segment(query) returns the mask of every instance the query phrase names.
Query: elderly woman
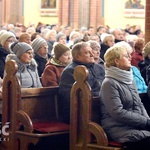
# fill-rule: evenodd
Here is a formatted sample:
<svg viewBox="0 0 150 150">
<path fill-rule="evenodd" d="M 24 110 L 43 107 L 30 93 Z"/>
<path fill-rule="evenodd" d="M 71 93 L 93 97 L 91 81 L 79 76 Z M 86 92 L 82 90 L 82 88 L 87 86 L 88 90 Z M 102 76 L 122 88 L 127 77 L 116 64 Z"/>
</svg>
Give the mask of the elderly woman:
<svg viewBox="0 0 150 150">
<path fill-rule="evenodd" d="M 34 51 L 34 59 L 35 59 L 38 66 L 37 67 L 39 76 L 41 77 L 42 74 L 44 70 L 46 64 L 49 58 L 51 58 L 51 55 L 48 54 L 48 46 L 46 40 L 40 37 L 39 38 L 35 38 L 33 41 L 31 45 Z"/>
<path fill-rule="evenodd" d="M 13 33 L 8 31 L 8 32 L 6 31 L 2 33 L 0 37 L 0 45 L 1 43 L 0 52 L 0 76 L 3 80 L 4 70 L 5 64 L 5 60 L 8 54 L 12 53 L 11 52 L 9 48 L 10 44 L 13 44 L 11 43 L 15 42 L 16 38 L 14 34 Z"/>
<path fill-rule="evenodd" d="M 138 69 L 138 63 L 143 60 L 143 58 L 142 54 L 143 48 L 145 44 L 145 42 L 143 38 L 139 38 L 135 41 L 134 46 L 134 50 L 131 55 L 132 57 L 131 63 L 132 65 L 137 67 Z"/>
<path fill-rule="evenodd" d="M 147 85 L 148 85 L 148 84 L 150 80 L 150 66 L 149 68 L 150 62 L 150 42 L 148 42 L 144 47 L 142 52 L 144 59 L 145 60 L 140 61 L 138 64 L 138 66 L 140 69 L 141 74 L 145 81 Z"/>
<path fill-rule="evenodd" d="M 139 150 L 143 149 L 146 150 L 150 149 L 150 118 L 147 113 L 140 98 L 137 90 L 133 81 L 133 75 L 131 69 L 131 57 L 125 48 L 117 46 L 113 46 L 107 50 L 104 56 L 105 62 L 105 78 L 102 84 L 100 92 L 101 102 L 101 124 L 108 136 L 109 140 L 111 140 L 122 143 L 128 150 L 135 150 L 133 149 Z"/>
<path fill-rule="evenodd" d="M 57 44 L 56 46 L 55 44 L 54 51 L 54 57 L 47 62 L 49 63 L 47 63 L 43 73 L 42 76 L 42 84 L 44 87 L 49 86 L 58 86 L 60 81 L 61 74 L 65 67 L 71 62 L 72 58 L 70 49 L 66 46 L 62 44 Z"/>
<path fill-rule="evenodd" d="M 37 66 L 36 62 L 33 58 L 33 51 L 32 47 L 28 44 L 24 42 L 16 42 L 11 45 L 11 49 L 14 53 L 15 54 L 11 54 L 7 55 L 6 61 L 11 60 L 15 60 L 17 62 L 18 66 L 18 70 L 16 74 L 20 81 L 22 89 L 23 88 L 40 87 L 41 87 L 41 84 L 37 70 Z"/>
<path fill-rule="evenodd" d="M 94 57 L 95 62 L 99 64 L 104 64 L 104 62 L 100 57 L 100 52 L 101 48 L 100 44 L 96 41 L 93 40 L 90 40 L 86 42 L 89 43 L 90 47 L 92 48 L 92 52 Z"/>
</svg>

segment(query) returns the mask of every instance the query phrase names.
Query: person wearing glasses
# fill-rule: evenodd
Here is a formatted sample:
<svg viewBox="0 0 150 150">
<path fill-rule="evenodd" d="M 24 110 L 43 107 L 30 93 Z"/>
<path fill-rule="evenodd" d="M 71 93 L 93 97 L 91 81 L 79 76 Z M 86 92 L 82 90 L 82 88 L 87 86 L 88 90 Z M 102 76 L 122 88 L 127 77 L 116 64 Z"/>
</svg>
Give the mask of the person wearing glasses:
<svg viewBox="0 0 150 150">
<path fill-rule="evenodd" d="M 3 80 L 4 71 L 5 63 L 6 56 L 11 53 L 10 49 L 9 48 L 10 44 L 12 44 L 16 39 L 15 35 L 11 32 L 7 31 L 3 33 L 0 35 L 0 45 L 1 43 L 0 52 L 0 76 Z"/>
<path fill-rule="evenodd" d="M 51 58 L 51 56 L 48 52 L 48 46 L 46 40 L 41 37 L 40 37 L 38 38 L 37 38 L 33 40 L 31 45 L 34 51 L 34 59 L 35 59 L 38 66 L 37 67 L 39 76 L 41 77 L 42 74 L 45 68 L 45 66 L 49 58 Z"/>
<path fill-rule="evenodd" d="M 15 60 L 17 62 L 18 66 L 18 70 L 16 74 L 17 77 L 19 78 L 21 85 L 22 88 L 29 88 L 38 87 L 42 87 L 39 77 L 37 69 L 37 64 L 33 57 L 34 52 L 33 51 L 32 47 L 28 44 L 24 42 L 14 42 L 10 47 L 12 51 L 15 54 L 11 54 L 7 55 L 6 60 L 6 62 L 10 60 Z"/>
<path fill-rule="evenodd" d="M 150 148 L 150 118 L 140 98 L 134 81 L 131 66 L 132 68 L 131 61 L 131 56 L 125 48 L 121 46 L 111 46 L 106 52 L 104 56 L 105 62 L 105 78 L 102 84 L 100 91 L 100 98 L 101 106 L 100 104 L 101 116 L 101 125 L 106 132 L 107 136 L 108 136 L 109 140 L 118 142 L 122 144 L 128 150 L 142 150 L 140 149 L 149 150 Z"/>
</svg>

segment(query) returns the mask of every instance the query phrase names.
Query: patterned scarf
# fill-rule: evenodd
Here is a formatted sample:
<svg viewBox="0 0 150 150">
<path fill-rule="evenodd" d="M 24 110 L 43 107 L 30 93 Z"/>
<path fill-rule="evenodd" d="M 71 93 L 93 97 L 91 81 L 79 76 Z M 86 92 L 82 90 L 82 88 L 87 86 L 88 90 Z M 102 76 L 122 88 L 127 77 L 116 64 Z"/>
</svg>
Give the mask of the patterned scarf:
<svg viewBox="0 0 150 150">
<path fill-rule="evenodd" d="M 127 84 L 132 84 L 133 82 L 133 78 L 132 69 L 128 70 L 130 71 L 123 70 L 113 66 L 109 67 L 110 68 L 106 67 L 105 73 L 105 77 L 110 77 L 115 79 L 120 82 Z"/>
</svg>

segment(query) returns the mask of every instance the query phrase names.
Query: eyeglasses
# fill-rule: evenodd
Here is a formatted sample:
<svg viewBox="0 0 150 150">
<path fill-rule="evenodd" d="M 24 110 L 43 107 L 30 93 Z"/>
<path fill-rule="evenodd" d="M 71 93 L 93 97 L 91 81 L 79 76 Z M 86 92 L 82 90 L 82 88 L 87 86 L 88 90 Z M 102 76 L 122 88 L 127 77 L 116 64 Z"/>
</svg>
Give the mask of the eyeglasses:
<svg viewBox="0 0 150 150">
<path fill-rule="evenodd" d="M 11 43 L 15 42 L 15 40 L 6 40 L 6 42 Z"/>
<path fill-rule="evenodd" d="M 43 48 L 47 49 L 48 47 L 48 45 L 43 45 L 39 48 Z"/>
<path fill-rule="evenodd" d="M 98 46 L 94 46 L 96 47 L 91 48 L 96 51 L 100 51 L 100 47 Z"/>
<path fill-rule="evenodd" d="M 128 52 L 127 54 L 123 55 L 123 57 L 130 58 L 131 58 L 131 56 Z"/>
</svg>

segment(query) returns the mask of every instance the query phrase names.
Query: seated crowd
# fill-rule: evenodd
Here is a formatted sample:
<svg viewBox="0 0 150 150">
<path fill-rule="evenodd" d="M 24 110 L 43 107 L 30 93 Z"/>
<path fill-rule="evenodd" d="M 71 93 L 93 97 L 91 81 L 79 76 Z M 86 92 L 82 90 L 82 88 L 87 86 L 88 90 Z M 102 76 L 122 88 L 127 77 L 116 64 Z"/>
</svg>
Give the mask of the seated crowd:
<svg viewBox="0 0 150 150">
<path fill-rule="evenodd" d="M 5 69 L 5 63 L 9 60 L 15 60 L 18 65 L 18 71 L 16 74 L 20 81 L 22 88 L 44 87 L 53 86 L 59 86 L 58 97 L 61 108 L 60 112 L 62 121 L 69 124 L 70 116 L 70 94 L 71 88 L 74 82 L 73 73 L 76 66 L 83 65 L 87 67 L 89 74 L 87 81 L 91 87 L 93 96 L 99 96 L 101 104 L 101 125 L 107 132 L 108 138 L 114 141 L 120 142 L 126 146 L 127 150 L 145 148 L 143 145 L 147 145 L 148 149 L 150 148 L 150 122 L 150 118 L 139 96 L 140 93 L 147 93 L 150 99 L 150 42 L 145 43 L 144 38 L 144 34 L 137 34 L 142 30 L 135 27 L 135 31 L 131 33 L 130 28 L 122 29 L 118 28 L 114 29 L 108 28 L 104 26 L 99 26 L 96 32 L 93 31 L 93 27 L 77 29 L 72 29 L 68 26 L 62 26 L 58 28 L 58 25 L 53 25 L 49 26 L 41 23 L 40 25 L 27 27 L 23 26 L 14 26 L 14 29 L 8 30 L 3 25 L 0 34 L 0 97 L 2 94 L 2 81 L 6 74 Z M 16 33 L 20 28 L 20 34 Z"/>
</svg>

